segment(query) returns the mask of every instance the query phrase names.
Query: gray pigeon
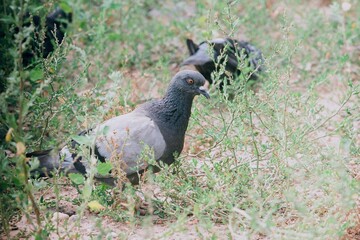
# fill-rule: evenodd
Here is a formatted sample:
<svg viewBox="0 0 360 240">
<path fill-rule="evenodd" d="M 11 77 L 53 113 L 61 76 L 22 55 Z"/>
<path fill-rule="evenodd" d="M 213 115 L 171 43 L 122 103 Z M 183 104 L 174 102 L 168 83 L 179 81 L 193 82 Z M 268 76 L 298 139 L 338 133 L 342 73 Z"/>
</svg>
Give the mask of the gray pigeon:
<svg viewBox="0 0 360 240">
<path fill-rule="evenodd" d="M 141 155 L 146 145 L 152 149 L 156 161 L 161 161 L 167 164 L 172 164 L 175 160 L 175 156 L 181 153 L 184 143 L 185 134 L 191 113 L 192 102 L 195 96 L 201 94 L 210 99 L 209 93 L 204 89 L 205 78 L 199 73 L 195 71 L 185 70 L 177 73 L 171 81 L 164 98 L 147 102 L 141 105 L 131 112 L 123 115 L 112 118 L 102 123 L 96 127 L 80 134 L 81 135 L 96 136 L 95 145 L 95 153 L 100 161 L 122 161 L 121 165 L 131 183 L 136 184 L 139 182 L 138 175 L 145 171 L 150 166 L 145 161 L 141 159 Z M 59 154 L 52 150 L 29 153 L 26 157 L 37 157 L 40 162 L 39 172 L 46 175 L 56 168 L 59 168 L 66 173 L 77 172 L 86 173 L 88 166 L 76 152 L 76 146 L 77 144 L 74 140 L 70 146 L 66 146 L 61 149 Z M 155 172 L 161 169 L 151 166 Z M 107 127 L 107 131 L 101 131 Z"/>
<path fill-rule="evenodd" d="M 211 77 L 211 73 L 218 70 L 215 65 L 214 60 L 223 63 L 225 59 L 217 59 L 223 52 L 227 57 L 227 61 L 225 65 L 225 69 L 232 74 L 235 79 L 241 72 L 239 68 L 239 63 L 238 58 L 243 59 L 240 61 L 248 61 L 248 67 L 254 72 L 248 79 L 257 80 L 257 74 L 263 70 L 262 64 L 264 62 L 261 51 L 249 43 L 244 41 L 239 41 L 228 38 L 219 38 L 208 41 L 202 41 L 199 45 L 189 38 L 186 42 L 190 55 L 187 59 L 183 61 L 181 65 L 194 65 L 197 70 L 212 84 L 213 80 Z M 220 81 L 219 86 L 221 90 L 224 83 Z M 221 76 L 222 81 L 226 76 Z M 212 58 L 209 54 L 213 54 Z"/>
</svg>

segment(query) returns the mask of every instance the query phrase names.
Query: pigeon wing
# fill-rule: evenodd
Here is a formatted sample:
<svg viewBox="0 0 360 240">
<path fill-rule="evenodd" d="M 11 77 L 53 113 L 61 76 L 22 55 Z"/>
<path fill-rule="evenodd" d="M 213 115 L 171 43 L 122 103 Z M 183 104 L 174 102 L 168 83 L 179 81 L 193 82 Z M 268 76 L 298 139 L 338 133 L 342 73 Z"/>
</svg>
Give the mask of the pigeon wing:
<svg viewBox="0 0 360 240">
<path fill-rule="evenodd" d="M 160 159 L 164 152 L 166 147 L 165 141 L 161 133 L 159 128 L 151 118 L 147 116 L 143 110 L 135 111 L 127 114 L 112 118 L 98 126 L 93 132 L 95 135 L 98 131 L 98 136 L 96 142 L 96 146 L 99 154 L 111 162 L 115 161 L 120 164 L 128 176 L 146 168 L 148 165 L 145 161 L 146 155 L 143 154 L 149 154 L 149 151 L 144 151 L 147 145 L 153 152 L 155 160 Z M 108 129 L 105 134 L 101 135 L 99 130 L 104 129 L 106 126 Z"/>
</svg>

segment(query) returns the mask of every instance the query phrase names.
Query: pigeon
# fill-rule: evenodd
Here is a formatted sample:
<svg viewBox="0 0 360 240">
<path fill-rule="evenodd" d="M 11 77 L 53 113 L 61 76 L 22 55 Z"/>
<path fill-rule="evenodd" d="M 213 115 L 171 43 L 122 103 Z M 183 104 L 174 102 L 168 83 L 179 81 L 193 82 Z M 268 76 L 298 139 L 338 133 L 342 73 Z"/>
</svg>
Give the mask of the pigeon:
<svg viewBox="0 0 360 240">
<path fill-rule="evenodd" d="M 244 61 L 248 61 L 248 65 L 253 73 L 249 77 L 249 79 L 256 80 L 259 76 L 256 74 L 264 70 L 262 65 L 264 61 L 261 51 L 251 44 L 244 41 L 240 41 L 228 38 L 220 38 L 209 41 L 203 41 L 198 46 L 193 40 L 189 39 L 186 40 L 187 45 L 190 55 L 188 58 L 183 61 L 181 65 L 194 65 L 197 70 L 212 84 L 213 80 L 210 73 L 217 71 L 216 66 L 214 61 L 222 63 L 224 62 L 224 57 L 220 59 L 221 54 L 225 51 L 227 59 L 225 66 L 226 71 L 232 74 L 232 77 L 235 78 L 241 74 L 240 67 L 243 61 L 239 63 L 238 59 L 243 59 Z M 219 78 L 223 80 L 219 84 L 219 89 L 223 89 L 225 75 L 223 75 Z M 214 53 L 211 58 L 211 54 Z"/>
<path fill-rule="evenodd" d="M 155 99 L 142 104 L 129 113 L 111 118 L 93 128 L 79 134 L 79 135 L 96 137 L 94 151 L 99 161 L 103 162 L 108 161 L 121 161 L 121 166 L 130 182 L 135 185 L 139 183 L 139 175 L 149 168 L 155 172 L 160 171 L 159 167 L 149 165 L 142 158 L 145 147 L 148 146 L 153 152 L 154 159 L 159 163 L 172 164 L 183 149 L 185 135 L 190 117 L 193 100 L 196 95 L 202 95 L 209 99 L 210 95 L 204 87 L 206 80 L 201 74 L 195 71 L 188 70 L 184 70 L 177 73 L 172 79 L 166 92 L 165 96 L 161 99 Z M 36 172 L 44 175 L 48 174 L 55 169 L 59 169 L 66 173 L 70 173 L 79 172 L 85 175 L 88 171 L 87 161 L 84 161 L 83 157 L 76 153 L 77 142 L 73 140 L 71 143 L 65 146 L 58 152 L 52 150 L 40 151 L 26 154 L 27 157 L 38 157 L 40 165 Z"/>
<path fill-rule="evenodd" d="M 60 8 L 56 8 L 53 12 L 47 15 L 45 25 L 46 23 L 46 39 L 45 37 L 43 56 L 45 58 L 52 52 L 53 52 L 57 44 L 61 44 L 65 36 L 65 31 L 69 23 L 73 22 L 72 21 L 72 13 L 67 13 Z M 55 44 L 52 42 L 56 42 L 56 44 Z"/>
<path fill-rule="evenodd" d="M 65 31 L 68 26 L 68 23 L 72 23 L 72 13 L 67 13 L 59 7 L 54 10 L 46 16 L 44 29 L 45 37 L 42 36 L 43 28 L 41 22 L 41 17 L 37 15 L 32 16 L 32 21 L 34 25 L 35 29 L 33 38 L 31 42 L 31 47 L 22 53 L 22 57 L 24 66 L 31 64 L 35 56 L 46 58 L 53 52 L 58 44 L 61 44 L 65 36 Z M 26 13 L 24 22 L 24 26 L 30 26 L 30 14 Z"/>
</svg>

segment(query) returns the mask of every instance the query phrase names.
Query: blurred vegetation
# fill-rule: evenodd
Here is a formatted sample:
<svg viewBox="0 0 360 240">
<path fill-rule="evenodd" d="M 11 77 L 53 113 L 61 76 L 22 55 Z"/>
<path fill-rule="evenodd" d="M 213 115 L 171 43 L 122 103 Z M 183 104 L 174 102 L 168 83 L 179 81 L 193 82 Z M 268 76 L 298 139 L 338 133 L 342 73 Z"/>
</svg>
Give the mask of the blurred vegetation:
<svg viewBox="0 0 360 240">
<path fill-rule="evenodd" d="M 33 227 L 24 236 L 45 239 L 52 233 L 59 234 L 57 227 L 50 221 L 46 209 L 50 204 L 59 207 L 61 182 L 70 183 L 59 174 L 51 182 L 29 179 L 29 166 L 24 153 L 58 147 L 77 133 L 113 116 L 128 112 L 141 101 L 162 95 L 171 77 L 179 68 L 179 63 L 188 55 L 184 39 L 191 38 L 197 42 L 218 37 L 229 37 L 248 40 L 261 48 L 266 59 L 266 73 L 254 88 L 250 89 L 242 81 L 235 81 L 221 93 L 211 85 L 211 102 L 200 98 L 196 99 L 186 141 L 186 147 L 176 164 L 164 168 L 158 175 L 146 177 L 147 182 L 157 186 L 157 193 L 149 199 L 145 182 L 134 188 L 129 186 L 122 192 L 97 183 L 95 188 L 92 175 L 78 183 L 79 196 L 71 200 L 78 207 L 79 223 L 89 200 L 96 200 L 107 208 L 99 216 L 107 215 L 118 221 L 151 224 L 150 216 L 141 218 L 131 208 L 137 205 L 136 191 L 143 192 L 157 216 L 174 225 L 159 238 L 170 237 L 189 221 L 195 221 L 215 239 L 227 236 L 234 238 L 306 239 L 337 238 L 343 236 L 348 228 L 358 224 L 359 213 L 355 211 L 360 185 L 351 167 L 360 165 L 359 121 L 360 31 L 360 4 L 356 1 L 288 1 L 284 3 L 273 1 L 188 1 L 175 2 L 115 0 L 100 1 L 36 1 L 6 0 L 1 2 L 0 60 L 0 138 L 0 197 L 1 235 L 10 237 L 11 222 L 24 215 Z M 43 25 L 46 15 L 57 7 L 72 13 L 73 18 L 67 29 L 64 41 L 46 58 L 35 54 L 30 64 L 23 64 L 23 53 L 33 50 L 35 32 L 39 31 L 27 16 L 40 16 Z M 42 189 L 55 192 L 56 198 L 53 202 L 43 201 Z M 215 224 L 226 224 L 225 233 L 212 232 Z M 128 204 L 126 209 L 120 202 L 125 200 Z M 106 236 L 101 230 L 98 238 Z M 205 233 L 197 232 L 200 239 Z M 214 77 L 222 75 L 221 69 Z M 331 103 L 323 102 L 325 96 Z M 34 43 L 41 45 L 41 38 Z M 70 230 L 67 237 L 73 236 Z"/>
</svg>

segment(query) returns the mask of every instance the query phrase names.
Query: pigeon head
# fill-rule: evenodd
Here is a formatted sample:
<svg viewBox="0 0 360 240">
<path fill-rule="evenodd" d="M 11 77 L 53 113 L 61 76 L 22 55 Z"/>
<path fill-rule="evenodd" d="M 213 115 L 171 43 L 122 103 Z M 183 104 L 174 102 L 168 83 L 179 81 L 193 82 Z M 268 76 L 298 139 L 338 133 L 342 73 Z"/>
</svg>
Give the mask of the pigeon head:
<svg viewBox="0 0 360 240">
<path fill-rule="evenodd" d="M 227 40 L 223 38 L 218 38 L 210 41 L 203 41 L 198 45 L 191 40 L 192 39 L 187 39 L 186 43 L 190 54 L 190 56 L 181 63 L 181 66 L 188 65 L 194 65 L 197 70 L 208 80 L 210 84 L 212 83 L 211 74 L 216 68 L 214 60 L 216 60 L 225 47 L 227 42 Z"/>
<path fill-rule="evenodd" d="M 190 55 L 190 57 L 189 57 L 181 63 L 182 66 L 187 65 L 203 65 L 209 62 L 212 62 L 212 60 L 208 54 L 209 49 L 208 51 L 209 46 L 208 42 L 203 42 L 198 45 L 193 42 L 192 40 L 188 39 L 187 40 L 187 45 Z"/>
<path fill-rule="evenodd" d="M 213 59 L 217 59 L 217 58 L 220 53 L 224 48 L 227 43 L 227 40 L 222 38 L 218 38 L 210 41 L 205 41 L 201 43 L 198 45 L 194 43 L 191 39 L 187 39 L 187 45 L 190 55 L 187 59 L 183 61 L 181 65 L 202 65 L 213 62 Z M 208 54 L 212 53 L 214 57 L 212 57 Z M 212 51 L 208 48 L 213 48 L 213 50 Z"/>
<path fill-rule="evenodd" d="M 184 70 L 179 72 L 175 75 L 171 81 L 168 91 L 169 93 L 174 91 L 176 90 L 180 92 L 185 95 L 189 95 L 193 97 L 197 95 L 204 95 L 207 99 L 211 98 L 209 94 L 204 87 L 204 85 L 206 81 L 203 75 L 198 72 L 190 70 Z"/>
<path fill-rule="evenodd" d="M 212 84 L 213 80 L 212 77 L 212 73 L 219 72 L 219 65 L 214 63 L 219 63 L 225 67 L 226 72 L 231 73 L 233 78 L 237 78 L 246 66 L 250 68 L 252 73 L 249 75 L 248 69 L 245 73 L 249 79 L 256 80 L 259 73 L 263 71 L 262 62 L 263 64 L 263 59 L 261 51 L 249 43 L 244 41 L 239 41 L 235 39 L 225 38 L 217 38 L 209 41 L 204 41 L 199 44 L 194 43 L 190 38 L 186 40 L 187 47 L 191 55 L 181 63 L 181 66 L 188 65 L 194 65 L 197 70 Z M 229 85 L 228 74 L 223 74 L 219 76 L 219 87 L 221 91 L 226 80 Z"/>
</svg>

